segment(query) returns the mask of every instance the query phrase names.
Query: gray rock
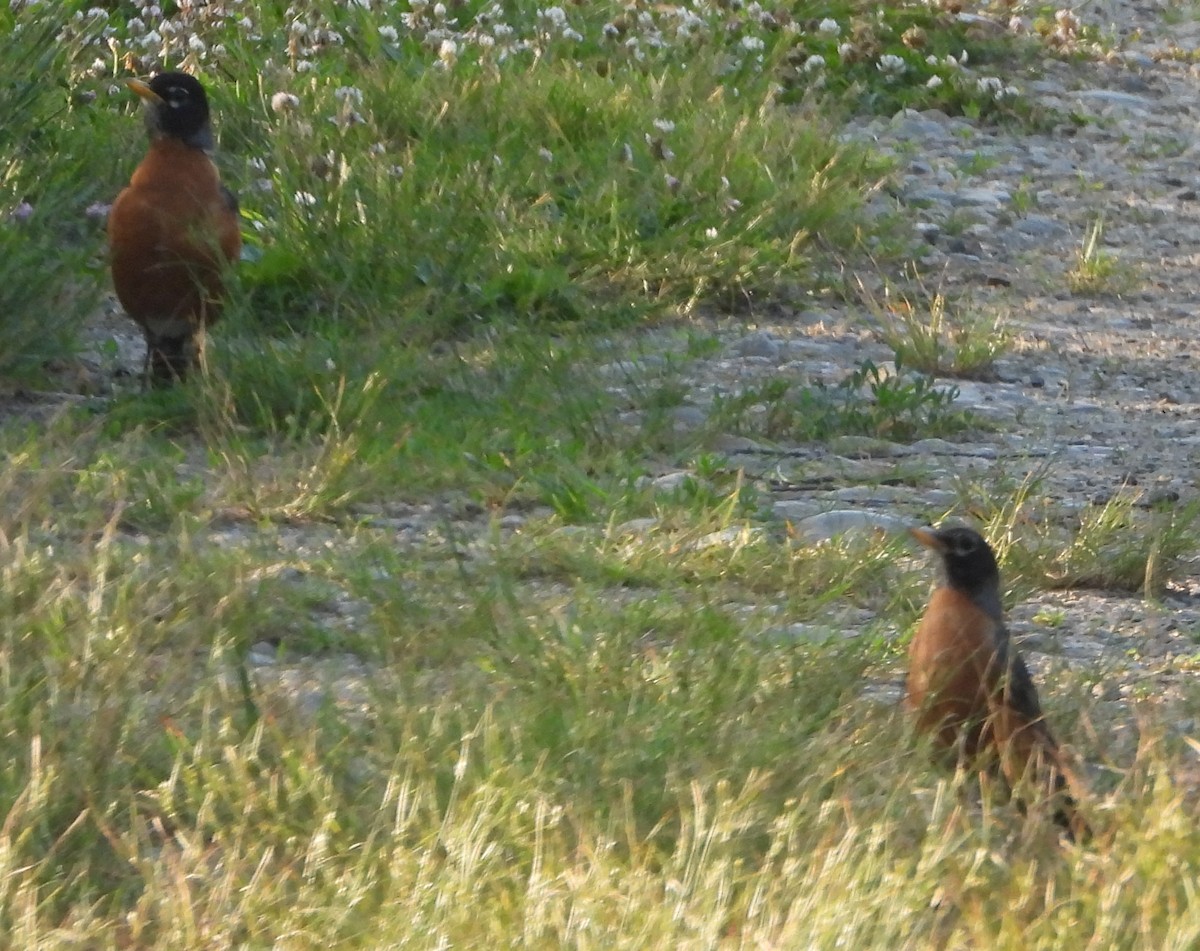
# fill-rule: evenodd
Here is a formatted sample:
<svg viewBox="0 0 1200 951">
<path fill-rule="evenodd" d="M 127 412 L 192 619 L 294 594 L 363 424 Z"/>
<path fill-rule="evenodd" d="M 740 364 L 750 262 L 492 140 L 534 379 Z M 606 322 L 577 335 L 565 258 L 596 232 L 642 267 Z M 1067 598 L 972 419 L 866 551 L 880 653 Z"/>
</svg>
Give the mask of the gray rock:
<svg viewBox="0 0 1200 951">
<path fill-rule="evenodd" d="M 905 532 L 916 523 L 912 520 L 884 513 L 858 509 L 848 510 L 835 510 L 800 519 L 792 524 L 793 530 L 799 538 L 813 544 L 826 541 L 849 534 L 861 536 L 868 536 Z"/>
<path fill-rule="evenodd" d="M 729 434 L 720 434 L 713 439 L 712 446 L 716 451 L 727 454 L 769 453 L 773 450 L 768 445 L 747 437 Z"/>
<path fill-rule="evenodd" d="M 1148 111 L 1153 103 L 1146 97 L 1116 90 L 1106 89 L 1092 89 L 1075 92 L 1076 97 L 1086 102 L 1119 107 L 1123 109 L 1140 112 Z"/>
<path fill-rule="evenodd" d="M 708 415 L 704 410 L 694 406 L 681 406 L 673 409 L 671 414 L 676 430 L 692 430 L 701 428 L 708 422 Z"/>
<path fill-rule="evenodd" d="M 778 338 L 766 331 L 759 331 L 747 335 L 733 342 L 730 349 L 733 353 L 743 356 L 763 357 L 769 359 L 778 359 L 781 349 L 781 344 Z"/>
<path fill-rule="evenodd" d="M 1049 238 L 1064 237 L 1070 234 L 1070 229 L 1064 224 L 1057 220 L 1044 215 L 1036 214 L 1031 214 L 1017 220 L 1014 226 L 1017 231 L 1028 236 L 1038 238 Z"/>
<path fill-rule="evenodd" d="M 673 491 L 690 482 L 700 485 L 708 485 L 705 481 L 697 477 L 693 472 L 686 470 L 678 470 L 661 475 L 650 480 L 650 484 L 656 489 L 662 491 Z"/>
<path fill-rule="evenodd" d="M 997 185 L 988 185 L 990 186 L 966 188 L 951 197 L 951 203 L 958 207 L 969 207 L 976 206 L 998 208 L 1011 203 L 1011 193 Z"/>
</svg>

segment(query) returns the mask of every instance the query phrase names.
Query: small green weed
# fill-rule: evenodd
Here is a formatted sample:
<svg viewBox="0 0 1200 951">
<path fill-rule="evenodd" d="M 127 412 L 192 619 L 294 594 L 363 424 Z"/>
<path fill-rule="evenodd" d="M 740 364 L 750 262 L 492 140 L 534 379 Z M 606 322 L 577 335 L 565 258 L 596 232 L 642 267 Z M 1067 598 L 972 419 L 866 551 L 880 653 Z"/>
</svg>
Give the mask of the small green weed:
<svg viewBox="0 0 1200 951">
<path fill-rule="evenodd" d="M 831 386 L 822 382 L 800 386 L 788 379 L 776 378 L 732 396 L 723 396 L 714 401 L 713 423 L 724 431 L 797 442 L 822 441 L 846 434 L 869 435 L 904 441 L 931 435 L 947 435 L 971 426 L 970 416 L 952 407 L 958 393 L 953 387 L 938 388 L 929 376 L 906 372 L 898 359 L 892 374 L 866 360 L 843 380 Z"/>
<path fill-rule="evenodd" d="M 870 305 L 876 318 L 880 322 L 882 339 L 894 351 L 897 362 L 931 375 L 975 379 L 990 379 L 995 360 L 1010 349 L 1012 338 L 1003 314 L 995 309 L 984 310 L 949 298 L 943 293 L 936 293 L 917 301 L 889 293 L 881 304 L 872 300 Z"/>
<path fill-rule="evenodd" d="M 1073 293 L 1083 295 L 1113 294 L 1119 295 L 1133 289 L 1140 280 L 1137 268 L 1125 262 L 1103 246 L 1104 218 L 1103 214 L 1094 221 L 1076 254 L 1074 266 L 1065 273 L 1068 286 Z"/>
</svg>

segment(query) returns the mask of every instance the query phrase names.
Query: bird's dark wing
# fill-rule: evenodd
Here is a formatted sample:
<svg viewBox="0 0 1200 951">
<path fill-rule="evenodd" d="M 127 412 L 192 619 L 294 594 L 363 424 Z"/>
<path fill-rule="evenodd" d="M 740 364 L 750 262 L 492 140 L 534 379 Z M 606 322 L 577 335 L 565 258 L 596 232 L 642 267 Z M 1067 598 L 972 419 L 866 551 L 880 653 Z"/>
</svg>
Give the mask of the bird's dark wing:
<svg viewBox="0 0 1200 951">
<path fill-rule="evenodd" d="M 1032 677 L 1021 655 L 1011 645 L 1007 630 L 1001 627 L 996 639 L 996 659 L 1003 677 L 1007 678 L 1005 696 L 1008 704 L 1019 713 L 1031 721 L 1041 720 L 1044 716 Z"/>
</svg>

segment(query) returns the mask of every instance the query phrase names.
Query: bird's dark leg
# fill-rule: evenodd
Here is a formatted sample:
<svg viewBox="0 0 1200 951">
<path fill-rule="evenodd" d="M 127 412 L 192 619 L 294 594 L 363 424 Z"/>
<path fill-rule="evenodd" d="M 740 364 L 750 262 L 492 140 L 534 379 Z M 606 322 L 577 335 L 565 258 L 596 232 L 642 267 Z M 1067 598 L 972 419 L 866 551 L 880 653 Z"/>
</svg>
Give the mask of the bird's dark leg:
<svg viewBox="0 0 1200 951">
<path fill-rule="evenodd" d="M 192 360 L 192 340 L 190 334 L 179 337 L 152 337 L 147 334 L 147 359 L 149 370 L 148 378 L 152 386 L 157 387 L 168 386 L 185 379 Z"/>
</svg>

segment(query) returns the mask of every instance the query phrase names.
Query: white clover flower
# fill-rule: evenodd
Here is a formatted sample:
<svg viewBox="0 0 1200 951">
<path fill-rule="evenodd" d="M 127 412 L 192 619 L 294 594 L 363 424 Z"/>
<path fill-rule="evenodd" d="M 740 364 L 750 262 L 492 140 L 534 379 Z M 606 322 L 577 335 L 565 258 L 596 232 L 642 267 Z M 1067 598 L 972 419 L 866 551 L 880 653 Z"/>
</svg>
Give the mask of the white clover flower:
<svg viewBox="0 0 1200 951">
<path fill-rule="evenodd" d="M 494 47 L 496 43 L 496 39 L 491 34 L 479 34 L 475 39 L 476 44 L 483 49 L 490 49 Z"/>
<path fill-rule="evenodd" d="M 493 27 L 492 32 L 497 40 L 505 39 L 513 35 L 515 31 L 510 25 L 503 23 L 496 23 Z"/>
<path fill-rule="evenodd" d="M 757 52 L 765 49 L 765 43 L 760 37 L 754 36 L 744 36 L 741 41 L 741 47 L 748 52 Z"/>
<path fill-rule="evenodd" d="M 433 6 L 433 14 L 436 19 L 445 19 L 447 11 L 447 9 L 444 3 L 438 2 Z"/>
<path fill-rule="evenodd" d="M 158 31 L 154 30 L 150 30 L 141 38 L 140 43 L 144 48 L 150 48 L 159 46 L 162 42 L 162 37 Z"/>
<path fill-rule="evenodd" d="M 317 69 L 317 65 L 313 61 L 307 60 L 299 60 L 295 66 L 295 72 L 300 73 L 314 71 Z"/>
<path fill-rule="evenodd" d="M 937 88 L 943 85 L 943 81 L 941 77 L 933 74 L 926 82 L 926 87 L 932 90 Z"/>
<path fill-rule="evenodd" d="M 340 102 L 352 102 L 355 104 L 361 104 L 363 97 L 362 91 L 356 87 L 343 86 L 335 89 L 334 94 L 335 99 Z"/>
<path fill-rule="evenodd" d="M 626 163 L 632 163 L 634 159 L 634 154 L 631 145 L 627 142 L 622 144 L 621 153 L 622 161 Z"/>
<path fill-rule="evenodd" d="M 803 68 L 805 72 L 810 72 L 819 71 L 825 68 L 826 64 L 825 58 L 817 53 L 808 57 L 803 64 Z"/>
<path fill-rule="evenodd" d="M 620 32 L 619 28 L 612 22 L 606 22 L 602 28 L 602 35 L 608 38 L 616 38 Z"/>
<path fill-rule="evenodd" d="M 850 42 L 841 43 L 837 48 L 837 52 L 840 59 L 844 60 L 853 56 L 857 53 L 856 47 Z"/>
<path fill-rule="evenodd" d="M 932 54 L 927 56 L 925 60 L 926 64 L 932 67 L 937 67 L 941 62 L 937 56 Z"/>
<path fill-rule="evenodd" d="M 575 42 L 582 42 L 583 38 L 582 34 L 570 27 L 566 27 L 562 31 L 561 35 L 563 39 Z"/>
<path fill-rule="evenodd" d="M 398 32 L 394 27 L 387 25 L 378 27 L 378 34 L 385 42 L 395 43 L 398 39 Z"/>
<path fill-rule="evenodd" d="M 451 65 L 456 61 L 458 53 L 458 47 L 455 41 L 447 38 L 442 40 L 439 48 L 438 57 L 441 62 L 447 66 Z"/>
<path fill-rule="evenodd" d="M 673 192 L 677 191 L 680 187 L 682 183 L 678 178 L 670 174 L 664 174 L 664 181 L 668 188 Z"/>
<path fill-rule="evenodd" d="M 301 37 L 307 36 L 309 32 L 309 28 L 307 24 L 297 18 L 291 22 L 288 27 L 288 32 L 296 36 Z"/>
<path fill-rule="evenodd" d="M 841 28 L 837 21 L 831 18 L 825 18 L 818 24 L 818 32 L 830 36 L 840 36 Z"/>
<path fill-rule="evenodd" d="M 676 26 L 676 34 L 681 37 L 687 37 L 698 31 L 703 31 L 705 27 L 705 21 L 695 13 L 688 9 L 680 6 L 674 8 L 674 14 L 680 18 Z"/>
<path fill-rule="evenodd" d="M 550 22 L 554 27 L 561 28 L 566 26 L 567 20 L 566 14 L 560 6 L 555 6 L 537 11 L 537 16 Z"/>
<path fill-rule="evenodd" d="M 1009 31 L 1015 34 L 1024 34 L 1028 32 L 1031 26 L 1030 22 L 1027 18 L 1017 15 L 1013 15 L 1008 22 L 1008 27 Z"/>
<path fill-rule="evenodd" d="M 132 34 L 136 34 L 144 32 L 146 28 L 145 22 L 140 18 L 135 16 L 129 19 L 126 24 L 128 32 Z"/>
<path fill-rule="evenodd" d="M 252 169 L 259 172 L 266 172 L 266 161 L 260 157 L 252 157 L 247 162 L 248 166 Z"/>
<path fill-rule="evenodd" d="M 548 163 L 553 161 L 554 157 L 552 151 L 544 147 L 540 147 L 538 150 L 539 157 Z"/>
<path fill-rule="evenodd" d="M 191 52 L 199 53 L 203 53 L 207 51 L 207 47 L 203 40 L 199 37 L 193 34 L 188 40 L 188 47 Z"/>
<path fill-rule="evenodd" d="M 907 65 L 903 58 L 899 56 L 891 54 L 883 54 L 879 59 L 876 68 L 889 77 L 894 77 L 902 75 L 907 70 Z"/>
<path fill-rule="evenodd" d="M 311 207 L 317 204 L 317 200 L 316 196 L 309 192 L 303 191 L 298 191 L 294 193 L 293 199 L 296 204 L 305 207 Z"/>
<path fill-rule="evenodd" d="M 284 91 L 280 91 L 273 94 L 271 98 L 271 107 L 274 112 L 281 113 L 292 111 L 296 109 L 300 106 L 300 101 L 299 97 L 291 93 Z"/>
<path fill-rule="evenodd" d="M 664 134 L 668 134 L 674 130 L 676 126 L 674 122 L 670 120 L 661 118 L 655 118 L 652 123 L 655 128 Z"/>
<path fill-rule="evenodd" d="M 1003 83 L 998 77 L 979 77 L 976 82 L 976 90 L 980 93 L 995 98 L 1003 92 Z"/>
<path fill-rule="evenodd" d="M 705 232 L 705 237 L 710 240 L 715 240 L 718 236 L 718 229 L 715 227 L 708 227 Z"/>
</svg>

